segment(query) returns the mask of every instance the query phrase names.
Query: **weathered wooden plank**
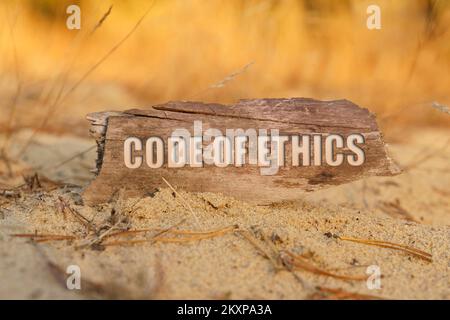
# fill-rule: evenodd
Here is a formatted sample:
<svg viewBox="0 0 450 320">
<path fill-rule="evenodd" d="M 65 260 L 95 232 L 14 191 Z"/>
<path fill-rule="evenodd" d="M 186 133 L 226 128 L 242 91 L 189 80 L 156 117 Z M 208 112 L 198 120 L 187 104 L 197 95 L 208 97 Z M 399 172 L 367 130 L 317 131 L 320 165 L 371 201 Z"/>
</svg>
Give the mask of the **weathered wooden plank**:
<svg viewBox="0 0 450 320">
<path fill-rule="evenodd" d="M 162 176 L 181 189 L 194 192 L 218 192 L 251 202 L 267 203 L 298 198 L 305 192 L 313 191 L 324 187 L 345 183 L 373 175 L 393 175 L 400 171 L 388 155 L 376 122 L 375 116 L 368 111 L 346 100 L 330 101 L 321 101 L 310 99 L 297 98 L 293 99 L 272 99 L 244 100 L 232 106 L 191 102 L 172 102 L 142 110 L 134 109 L 119 113 L 101 113 L 91 114 L 87 117 L 94 124 L 91 130 L 99 145 L 97 165 L 98 176 L 87 188 L 84 193 L 84 199 L 89 205 L 109 201 L 114 193 L 122 188 L 126 196 L 141 196 L 154 192 L 157 188 L 165 186 Z M 274 173 L 267 175 L 262 174 L 261 163 L 249 164 L 249 157 L 243 166 L 230 165 L 221 167 L 203 162 L 202 167 L 192 167 L 188 164 L 180 168 L 170 167 L 167 162 L 169 157 L 168 140 L 176 129 L 185 129 L 194 136 L 194 121 L 201 121 L 203 133 L 209 129 L 219 130 L 225 135 L 226 129 L 261 130 L 278 130 L 278 135 L 289 139 L 283 146 L 285 152 L 284 163 Z M 142 140 L 144 149 L 146 140 L 151 137 L 160 137 L 164 144 L 164 164 L 158 168 L 150 168 L 146 163 L 148 159 L 145 150 L 134 150 L 133 156 L 142 157 L 142 164 L 139 168 L 131 169 L 126 166 L 124 160 L 124 141 L 131 136 Z M 346 145 L 341 148 L 334 145 L 330 159 L 335 159 L 342 153 L 344 161 L 338 167 L 328 164 L 326 139 L 332 135 L 339 135 L 345 141 L 354 134 L 363 136 L 364 142 L 358 145 L 364 154 L 364 162 L 358 165 L 352 165 L 348 157 L 355 157 L 355 150 Z M 297 154 L 293 147 L 294 136 L 311 136 L 310 165 L 303 163 L 295 165 L 293 161 Z M 314 141 L 316 135 L 321 135 L 320 148 L 320 165 L 315 165 Z M 203 152 L 211 142 L 204 138 L 202 142 Z M 277 146 L 273 141 L 270 146 Z M 234 160 L 238 153 L 236 148 Z"/>
</svg>

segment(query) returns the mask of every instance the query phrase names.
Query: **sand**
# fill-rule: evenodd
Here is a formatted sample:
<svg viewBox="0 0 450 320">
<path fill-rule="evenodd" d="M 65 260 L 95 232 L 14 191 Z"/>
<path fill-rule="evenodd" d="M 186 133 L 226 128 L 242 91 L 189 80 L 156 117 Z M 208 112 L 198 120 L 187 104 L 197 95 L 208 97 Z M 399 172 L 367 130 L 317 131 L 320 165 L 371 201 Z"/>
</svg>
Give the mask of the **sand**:
<svg viewBox="0 0 450 320">
<path fill-rule="evenodd" d="M 42 187 L 29 191 L 25 186 L 20 193 L 12 196 L 0 196 L 0 298 L 41 299 L 127 298 L 160 299 L 287 299 L 330 298 L 450 299 L 450 147 L 444 149 L 449 130 L 425 129 L 407 135 L 408 139 L 390 144 L 391 155 L 407 170 L 397 177 L 376 177 L 309 194 L 296 201 L 262 206 L 252 205 L 217 194 L 190 194 L 178 189 L 178 196 L 166 187 L 144 199 L 124 199 L 119 195 L 114 203 L 95 207 L 83 206 L 80 195 L 83 187 L 93 178 L 88 169 L 94 163 L 95 151 L 89 151 L 82 157 L 60 165 L 68 157 L 93 145 L 91 140 L 67 136 L 39 135 L 36 141 L 19 162 L 12 164 L 16 173 L 30 165 L 53 181 L 63 181 L 66 185 L 58 186 L 42 177 Z M 294 270 L 286 257 L 288 252 L 302 256 L 302 260 L 320 270 L 339 275 L 368 277 L 365 269 L 373 264 L 381 270 L 381 289 L 369 289 L 366 281 L 344 280 L 303 270 Z M 339 236 L 388 241 L 425 251 L 432 255 L 432 262 L 401 251 L 341 240 Z M 148 228 L 153 229 L 146 233 L 99 238 L 70 211 L 83 215 L 100 234 Z M 67 290 L 65 269 L 70 265 L 81 267 L 82 290 Z M 75 240 L 36 242 L 29 239 L 10 236 L 19 233 L 30 233 L 75 236 Z M 200 240 L 189 234 L 181 234 L 175 230 L 195 232 L 223 231 Z M 15 134 L 13 149 L 18 149 L 29 133 L 25 131 Z M 19 174 L 1 182 L 3 187 L 24 182 Z M 109 245 L 114 242 L 145 238 L 146 242 Z M 340 294 L 332 294 L 324 288 L 339 290 Z"/>
</svg>

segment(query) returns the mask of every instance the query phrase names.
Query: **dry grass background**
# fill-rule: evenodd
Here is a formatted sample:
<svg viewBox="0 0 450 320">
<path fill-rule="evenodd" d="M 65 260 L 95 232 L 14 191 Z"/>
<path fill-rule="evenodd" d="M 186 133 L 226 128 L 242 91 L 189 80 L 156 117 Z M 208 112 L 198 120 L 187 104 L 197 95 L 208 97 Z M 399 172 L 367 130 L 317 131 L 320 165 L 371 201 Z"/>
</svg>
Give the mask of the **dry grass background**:
<svg viewBox="0 0 450 320">
<path fill-rule="evenodd" d="M 366 28 L 366 7 L 374 1 L 356 0 L 301 0 L 155 1 L 151 10 L 133 34 L 72 91 L 73 86 L 130 31 L 152 1 L 18 0 L 1 2 L 0 7 L 0 68 L 1 124 L 12 120 L 12 125 L 2 125 L 2 128 L 36 127 L 45 117 L 44 130 L 67 131 L 67 125 L 71 124 L 70 131 L 82 135 L 87 133 L 84 114 L 95 110 L 123 109 L 133 105 L 149 105 L 177 99 L 229 102 L 242 98 L 303 96 L 324 99 L 347 98 L 378 113 L 385 131 L 389 133 L 399 125 L 448 125 L 448 119 L 430 106 L 434 101 L 444 105 L 450 105 L 450 2 L 437 0 L 421 0 L 375 1 L 382 8 L 382 30 L 372 32 Z M 66 6 L 73 3 L 79 4 L 82 12 L 82 29 L 69 31 L 65 26 Z M 91 32 L 111 5 L 112 9 L 100 27 Z M 233 73 L 239 74 L 222 86 L 220 81 Z"/>
<path fill-rule="evenodd" d="M 281 0 L 202 0 L 108 1 L 66 0 L 17 0 L 0 2 L 0 280 L 0 298 L 73 298 L 78 296 L 65 289 L 65 265 L 79 263 L 87 279 L 81 297 L 126 298 L 294 298 L 369 299 L 372 294 L 363 283 L 345 280 L 365 273 L 358 268 L 377 263 L 383 271 L 383 288 L 375 294 L 383 298 L 449 299 L 449 197 L 448 138 L 450 94 L 450 2 L 443 0 Z M 393 156 L 406 171 L 401 176 L 385 178 L 376 177 L 318 192 L 292 203 L 252 206 L 219 195 L 179 193 L 176 198 L 169 188 L 138 201 L 128 199 L 96 208 L 83 206 L 80 191 L 93 178 L 89 171 L 95 160 L 93 141 L 85 139 L 88 133 L 85 113 L 108 109 L 124 109 L 180 99 L 231 102 L 241 98 L 286 97 L 296 96 L 330 99 L 347 98 L 376 112 L 382 128 L 392 146 Z M 67 5 L 77 3 L 82 9 L 82 30 L 72 32 L 65 27 Z M 370 32 L 366 27 L 366 6 L 375 3 L 382 7 L 382 30 Z M 426 253 L 422 259 L 388 248 L 369 247 L 376 240 L 400 244 Z M 135 233 L 142 238 L 123 239 L 136 245 L 102 242 L 112 230 L 129 236 Z M 188 231 L 197 227 L 180 201 L 182 197 L 199 217 L 208 234 Z M 160 240 L 140 232 L 148 228 L 168 231 Z M 253 242 L 230 227 L 235 224 L 254 233 Z M 99 229 L 94 235 L 81 217 L 89 217 Z M 370 239 L 362 244 L 342 240 L 347 238 Z M 277 270 L 280 261 L 293 270 Z M 180 238 L 180 234 L 196 234 L 192 239 Z M 302 288 L 300 278 L 311 285 Z M 29 135 L 39 130 L 32 142 Z"/>
</svg>

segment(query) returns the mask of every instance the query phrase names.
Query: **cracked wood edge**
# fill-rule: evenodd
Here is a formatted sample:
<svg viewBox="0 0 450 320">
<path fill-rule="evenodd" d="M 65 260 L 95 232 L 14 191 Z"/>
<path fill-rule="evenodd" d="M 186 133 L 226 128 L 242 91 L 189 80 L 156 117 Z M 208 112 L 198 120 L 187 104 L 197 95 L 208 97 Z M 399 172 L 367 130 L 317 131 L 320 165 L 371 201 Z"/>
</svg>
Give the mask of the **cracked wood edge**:
<svg viewBox="0 0 450 320">
<path fill-rule="evenodd" d="M 187 191 L 199 192 L 218 192 L 251 202 L 267 203 L 298 198 L 302 193 L 375 175 L 394 175 L 400 173 L 400 169 L 391 158 L 377 126 L 375 116 L 366 109 L 359 107 L 348 100 L 324 101 L 301 98 L 292 99 L 268 99 L 242 100 L 234 105 L 209 104 L 198 102 L 170 102 L 143 110 L 133 109 L 122 112 L 105 112 L 91 113 L 86 118 L 91 121 L 90 133 L 97 143 L 96 179 L 88 186 L 83 195 L 87 204 L 96 204 L 110 201 L 119 188 L 124 188 L 126 196 L 139 197 L 165 186 L 161 179 L 162 175 L 177 186 Z M 370 165 L 355 170 L 355 167 L 335 168 L 324 166 L 313 168 L 301 167 L 283 169 L 281 174 L 273 176 L 260 176 L 257 168 L 249 168 L 241 170 L 205 166 L 200 172 L 197 168 L 166 169 L 152 169 L 146 168 L 131 170 L 123 167 L 120 156 L 123 140 L 133 132 L 135 136 L 150 137 L 154 131 L 167 136 L 171 129 L 192 124 L 194 120 L 201 120 L 223 131 L 221 126 L 223 122 L 236 123 L 235 128 L 258 126 L 268 128 L 280 128 L 280 134 L 327 133 L 347 134 L 352 133 L 360 133 L 364 135 L 370 149 L 373 153 Z M 304 171 L 304 176 L 290 170 Z M 151 124 L 155 130 L 146 129 Z M 348 176 L 341 173 L 348 170 Z"/>
</svg>

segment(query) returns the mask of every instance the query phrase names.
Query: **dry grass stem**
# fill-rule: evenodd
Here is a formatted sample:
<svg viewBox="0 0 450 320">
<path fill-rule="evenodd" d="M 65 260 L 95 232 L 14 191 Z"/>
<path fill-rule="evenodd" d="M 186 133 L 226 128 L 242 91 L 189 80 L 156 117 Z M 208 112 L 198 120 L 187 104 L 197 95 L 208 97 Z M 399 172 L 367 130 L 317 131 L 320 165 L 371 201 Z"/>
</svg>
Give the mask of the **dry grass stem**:
<svg viewBox="0 0 450 320">
<path fill-rule="evenodd" d="M 212 89 L 216 89 L 224 87 L 227 83 L 231 81 L 238 76 L 243 73 L 251 66 L 255 63 L 254 62 L 250 62 L 240 69 L 230 74 L 220 81 L 216 83 L 211 85 L 206 89 L 198 93 L 193 95 L 192 97 L 196 97 Z"/>
<path fill-rule="evenodd" d="M 65 101 L 70 95 L 74 91 L 83 83 L 85 79 L 101 65 L 118 49 L 125 43 L 138 28 L 153 7 L 155 1 L 152 2 L 148 9 L 144 13 L 131 30 L 114 46 L 101 58 L 83 74 L 79 80 L 71 87 L 67 91 L 63 96 L 61 89 L 57 97 L 49 110 L 46 115 L 41 125 L 34 129 L 30 137 L 27 141 L 22 149 L 20 150 L 19 155 L 22 155 L 26 150 L 34 139 L 35 135 L 45 127 L 51 117 L 56 111 L 59 105 L 65 102 Z"/>
<path fill-rule="evenodd" d="M 283 267 L 278 259 L 273 257 L 273 254 L 268 250 L 261 245 L 256 237 L 250 232 L 247 230 L 239 229 L 235 232 L 243 237 L 249 242 L 266 258 L 270 261 L 275 269 L 275 270 L 279 270 L 283 269 Z"/>
<path fill-rule="evenodd" d="M 77 211 L 70 206 L 60 195 L 58 198 L 60 202 L 60 208 L 63 213 L 67 212 L 71 214 L 75 219 L 88 229 L 88 230 L 96 232 L 96 229 L 89 220 Z"/>
<path fill-rule="evenodd" d="M 286 255 L 283 260 L 287 263 L 291 264 L 295 269 L 307 271 L 318 275 L 327 276 L 338 279 L 342 280 L 357 281 L 364 281 L 368 278 L 365 275 L 361 276 L 356 276 L 344 275 L 336 274 L 326 270 L 321 269 L 313 265 L 303 257 L 299 255 L 296 255 L 288 251 L 283 251 Z"/>
<path fill-rule="evenodd" d="M 262 256 L 268 259 L 271 263 L 275 271 L 285 270 L 292 274 L 296 281 L 300 283 L 303 288 L 309 291 L 313 287 L 309 284 L 294 272 L 292 265 L 288 264 L 282 259 L 282 255 L 280 251 L 274 246 L 270 246 L 271 252 L 265 248 L 255 236 L 248 230 L 239 229 L 234 233 L 240 235 L 254 246 Z M 270 242 L 261 230 L 259 233 L 263 239 L 265 244 L 268 245 Z"/>
<path fill-rule="evenodd" d="M 224 87 L 227 83 L 231 81 L 239 75 L 245 72 L 248 68 L 254 64 L 254 62 L 250 62 L 243 67 L 237 71 L 230 74 L 220 81 L 210 86 L 209 88 L 220 88 Z"/>
<path fill-rule="evenodd" d="M 138 28 L 153 7 L 155 1 L 153 1 L 149 7 L 140 18 L 129 32 L 114 46 L 100 59 L 90 68 L 87 71 L 66 93 L 60 102 L 64 102 L 69 95 L 94 71 L 104 62 L 119 48 L 125 43 Z"/>
<path fill-rule="evenodd" d="M 92 239 L 87 241 L 79 246 L 77 247 L 87 247 L 91 246 L 95 244 L 99 244 L 102 240 L 112 232 L 118 229 L 119 227 L 119 225 L 122 221 L 119 219 L 115 224 L 102 233 L 96 236 Z"/>
<path fill-rule="evenodd" d="M 192 208 L 189 204 L 184 197 L 182 197 L 170 183 L 163 177 L 161 177 L 162 179 L 166 184 L 175 194 L 179 198 L 180 198 L 183 204 L 189 211 L 194 218 L 198 227 L 201 228 L 201 225 L 199 220 Z"/>
<path fill-rule="evenodd" d="M 101 18 L 97 23 L 92 30 L 90 34 L 91 35 L 99 28 L 103 25 L 104 22 L 108 17 L 111 13 L 112 11 L 113 5 L 110 5 L 110 6 L 106 12 L 105 12 Z"/>
</svg>

